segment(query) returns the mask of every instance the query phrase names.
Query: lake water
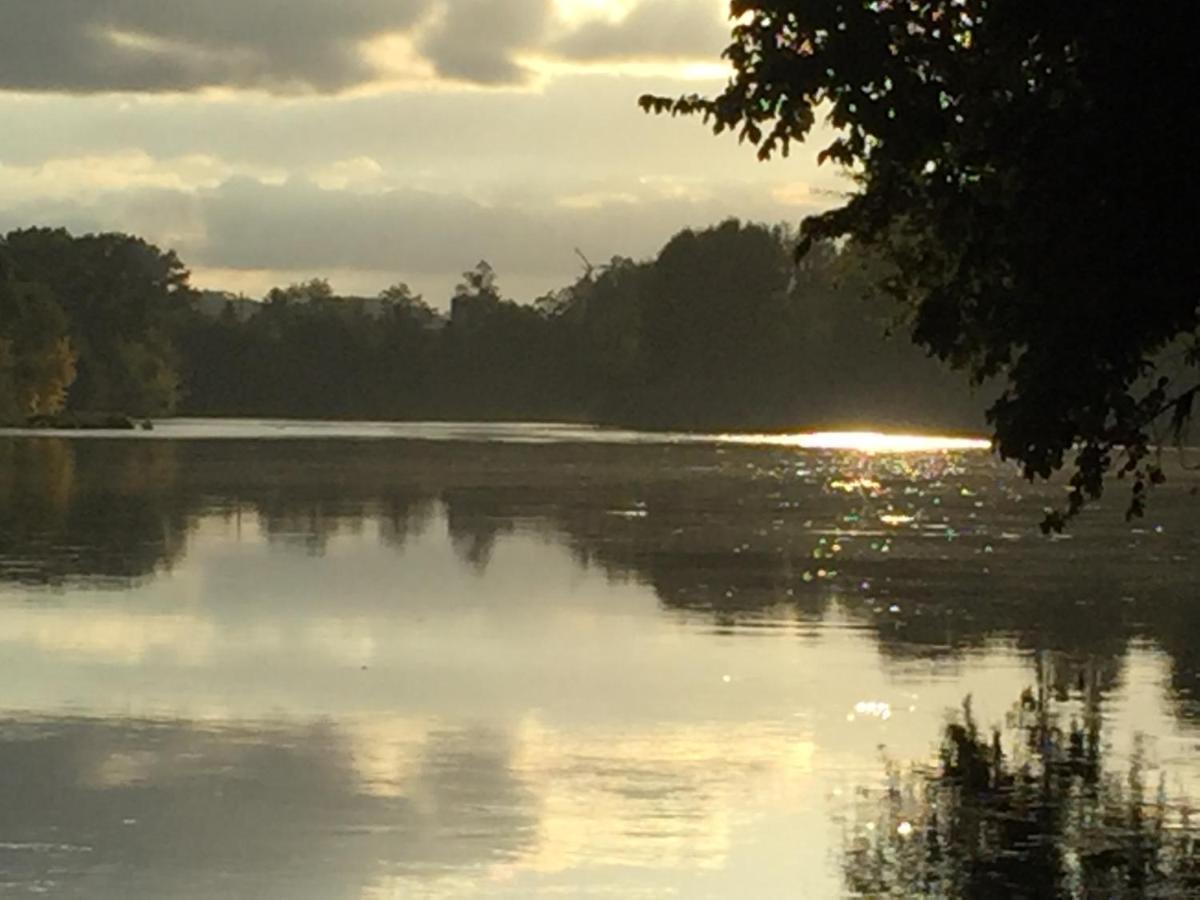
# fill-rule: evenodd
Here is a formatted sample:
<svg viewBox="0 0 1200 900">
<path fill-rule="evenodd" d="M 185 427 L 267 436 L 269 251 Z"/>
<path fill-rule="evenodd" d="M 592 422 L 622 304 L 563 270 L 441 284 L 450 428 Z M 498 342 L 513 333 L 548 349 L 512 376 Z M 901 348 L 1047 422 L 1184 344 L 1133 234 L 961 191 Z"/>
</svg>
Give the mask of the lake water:
<svg viewBox="0 0 1200 900">
<path fill-rule="evenodd" d="M 1175 831 L 1200 787 L 1199 476 L 1168 459 L 1171 479 L 1155 491 L 1145 520 L 1125 522 L 1123 485 L 1058 540 L 1039 534 L 1042 507 L 1062 497 L 1062 485 L 1032 486 L 981 449 L 825 450 L 812 441 L 612 432 L 564 426 L 335 425 L 259 422 L 170 422 L 148 434 L 59 436 L 0 434 L 0 894 L 98 898 L 364 898 L 444 896 L 835 897 L 866 890 L 849 875 L 866 840 L 886 870 L 921 814 L 918 766 L 934 762 L 944 729 L 968 694 L 979 726 L 1003 725 L 1026 687 L 1055 706 L 1062 721 L 1089 722 L 1108 782 L 1127 784 L 1133 771 Z M 1090 858 L 1074 845 L 1060 854 L 1068 876 Z M 1019 757 L 1021 735 L 1005 730 L 1005 752 Z M 1081 841 L 1078 821 L 1051 842 Z M 1106 817 L 1096 828 L 1126 833 Z"/>
</svg>

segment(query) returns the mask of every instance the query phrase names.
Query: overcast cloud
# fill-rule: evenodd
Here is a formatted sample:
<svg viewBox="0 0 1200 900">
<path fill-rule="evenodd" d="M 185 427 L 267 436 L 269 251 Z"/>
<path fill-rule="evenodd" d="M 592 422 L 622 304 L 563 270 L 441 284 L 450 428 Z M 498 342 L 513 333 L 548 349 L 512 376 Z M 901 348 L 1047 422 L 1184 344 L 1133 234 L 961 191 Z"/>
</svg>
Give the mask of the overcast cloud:
<svg viewBox="0 0 1200 900">
<path fill-rule="evenodd" d="M 370 43 L 389 37 L 407 37 L 436 77 L 482 85 L 520 85 L 533 75 L 519 60 L 524 55 L 548 54 L 568 60 L 714 58 L 727 31 L 716 6 L 706 0 L 644 0 L 617 23 L 604 16 L 567 20 L 555 0 L 6 0 L 0 6 L 0 89 L 75 93 L 126 92 L 185 92 L 208 88 L 260 89 L 273 93 L 337 92 L 387 78 L 387 60 L 369 52 Z"/>
<path fill-rule="evenodd" d="M 418 46 L 423 56 L 432 62 L 438 75 L 484 85 L 517 84 L 529 80 L 533 73 L 515 61 L 514 56 L 525 49 L 539 47 L 548 26 L 550 17 L 550 4 L 541 0 L 453 0 L 442 5 L 433 23 L 423 31 Z"/>
<path fill-rule="evenodd" d="M 0 0 L 0 148 L 0 228 L 60 224 L 78 231 L 124 229 L 181 252 L 201 285 L 262 293 L 280 279 L 327 274 L 348 290 L 373 291 L 403 279 L 437 302 L 463 269 L 486 257 L 519 300 L 574 278 L 577 246 L 593 258 L 650 256 L 680 227 L 708 225 L 730 214 L 768 221 L 794 220 L 829 203 L 840 181 L 800 153 L 779 164 L 759 165 L 748 148 L 710 136 L 698 121 L 648 118 L 635 105 L 640 93 L 717 92 L 724 78 L 713 72 L 730 25 L 716 0 L 35 0 Z"/>
<path fill-rule="evenodd" d="M 553 44 L 552 50 L 565 58 L 585 61 L 657 59 L 716 59 L 729 42 L 730 26 L 717 15 L 711 14 L 712 8 L 710 4 L 699 5 L 693 0 L 643 0 L 625 17 L 617 21 L 592 20 L 568 32 Z"/>
<path fill-rule="evenodd" d="M 370 272 L 380 280 L 373 290 L 403 279 L 441 305 L 458 274 L 482 258 L 491 261 L 505 281 L 520 286 L 517 297 L 524 300 L 571 281 L 578 270 L 577 247 L 596 260 L 618 255 L 649 257 L 680 227 L 704 227 L 731 215 L 767 221 L 794 219 L 817 208 L 816 197 L 811 204 L 790 202 L 763 186 L 724 185 L 693 196 L 668 184 L 629 184 L 563 198 L 539 197 L 523 203 L 482 204 L 464 196 L 401 188 L 369 193 L 343 188 L 324 188 L 303 178 L 272 184 L 237 176 L 213 188 L 193 192 L 156 187 L 102 192 L 83 202 L 64 196 L 0 212 L 0 229 L 25 224 L 62 224 L 80 232 L 119 228 L 167 236 L 189 264 L 200 270 L 239 270 L 296 273 L 295 279 L 323 273 Z"/>
<path fill-rule="evenodd" d="M 431 10 L 431 0 L 138 0 L 6 0 L 0 7 L 0 85 L 7 89 L 88 93 L 106 91 L 185 91 L 204 87 L 229 86 L 286 91 L 342 89 L 374 77 L 360 50 L 360 43 L 377 34 L 408 30 Z"/>
</svg>

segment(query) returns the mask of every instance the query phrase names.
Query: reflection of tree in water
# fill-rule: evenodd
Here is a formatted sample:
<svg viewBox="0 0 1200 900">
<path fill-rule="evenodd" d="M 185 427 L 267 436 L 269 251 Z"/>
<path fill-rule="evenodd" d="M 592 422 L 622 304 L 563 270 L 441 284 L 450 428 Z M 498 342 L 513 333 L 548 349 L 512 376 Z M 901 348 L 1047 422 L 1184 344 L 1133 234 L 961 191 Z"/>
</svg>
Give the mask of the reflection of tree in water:
<svg viewBox="0 0 1200 900">
<path fill-rule="evenodd" d="M 180 504 L 174 448 L 162 442 L 71 441 L 50 439 L 0 441 L 0 569 L 5 579 L 30 584 L 56 584 L 80 578 L 122 581 L 146 576 L 159 567 L 168 568 L 183 554 L 190 523 L 186 508 Z"/>
<path fill-rule="evenodd" d="M 1200 831 L 1192 824 L 1186 807 L 1170 805 L 1162 784 L 1156 789 L 1146 783 L 1146 762 L 1139 746 L 1124 777 L 1105 770 L 1100 704 L 1102 687 L 1089 672 L 1056 673 L 1039 666 L 1037 690 L 1026 690 L 1007 718 L 1007 731 L 1014 743 L 1006 753 L 1000 730 L 982 735 L 967 700 L 961 717 L 945 727 L 937 769 L 904 776 L 892 772 L 890 789 L 865 822 L 860 820 L 847 836 L 843 864 L 847 890 L 857 896 L 1000 898 L 1184 897 L 1200 895 Z M 1069 702 L 1075 713 L 1065 718 L 1060 685 L 1077 680 Z"/>
<path fill-rule="evenodd" d="M 209 511 L 252 513 L 270 541 L 300 548 L 311 555 L 322 555 L 335 537 L 361 535 L 368 523 L 376 523 L 380 541 L 397 550 L 428 527 L 433 515 L 437 481 L 431 481 L 429 472 L 412 465 L 403 447 L 381 444 L 362 445 L 322 440 L 268 442 L 269 454 L 262 458 L 263 446 L 257 442 L 232 442 L 227 447 L 178 442 L 178 451 L 195 488 L 193 502 Z"/>
<path fill-rule="evenodd" d="M 486 570 L 499 537 L 512 532 L 515 526 L 512 500 L 497 495 L 493 489 L 469 488 L 449 488 L 441 494 L 446 516 L 447 533 L 457 555 L 471 568 L 480 572 Z"/>
<path fill-rule="evenodd" d="M 204 516 L 253 513 L 269 539 L 319 555 L 337 534 L 360 534 L 366 522 L 377 521 L 382 542 L 397 549 L 427 526 L 433 516 L 435 489 L 407 479 L 404 467 L 383 454 L 369 454 L 362 460 L 333 443 L 297 442 L 276 447 L 267 461 L 240 441 L 227 447 L 167 440 L 39 439 L 0 439 L 0 580 L 35 585 L 77 580 L 126 584 L 172 566 L 185 552 L 187 535 Z"/>
<path fill-rule="evenodd" d="M 324 553 L 331 539 L 340 534 L 361 534 L 364 517 L 371 511 L 364 504 L 347 497 L 331 497 L 324 491 L 310 491 L 276 492 L 254 498 L 253 507 L 265 532 L 270 540 L 303 548 L 308 554 L 317 555 Z"/>
<path fill-rule="evenodd" d="M 1152 635 L 1156 643 L 1166 652 L 1170 659 L 1169 695 L 1175 702 L 1177 713 L 1183 717 L 1195 720 L 1200 719 L 1200 606 L 1193 592 L 1161 599 L 1155 608 L 1156 626 Z"/>
<path fill-rule="evenodd" d="M 444 511 L 450 542 L 467 565 L 482 573 L 504 534 L 534 531 L 566 549 L 581 564 L 647 584 L 665 607 L 731 626 L 789 612 L 799 622 L 818 622 L 836 609 L 875 637 L 886 660 L 902 663 L 956 660 L 1000 637 L 1028 650 L 1054 649 L 1092 660 L 1120 660 L 1132 639 L 1151 638 L 1172 655 L 1172 684 L 1184 715 L 1197 715 L 1200 663 L 1194 644 L 1198 612 L 1190 599 L 1197 554 L 1185 476 L 1173 477 L 1155 498 L 1154 517 L 1165 529 L 1136 534 L 1109 510 L 1079 521 L 1071 541 L 1050 542 L 1036 534 L 1038 500 L 1018 496 L 1031 488 L 983 459 L 971 464 L 952 454 L 913 459 L 758 448 L 632 445 L 602 446 L 333 441 L 79 441 L 0 439 L 0 579 L 33 583 L 85 577 L 138 579 L 179 558 L 189 526 L 212 514 L 252 513 L 269 537 L 320 554 L 334 535 L 377 532 L 384 545 L 399 549 Z"/>
<path fill-rule="evenodd" d="M 396 550 L 402 550 L 409 541 L 418 537 L 429 528 L 434 518 L 436 505 L 431 498 L 419 485 L 388 489 L 379 499 L 377 506 L 380 538 L 384 545 Z"/>
</svg>

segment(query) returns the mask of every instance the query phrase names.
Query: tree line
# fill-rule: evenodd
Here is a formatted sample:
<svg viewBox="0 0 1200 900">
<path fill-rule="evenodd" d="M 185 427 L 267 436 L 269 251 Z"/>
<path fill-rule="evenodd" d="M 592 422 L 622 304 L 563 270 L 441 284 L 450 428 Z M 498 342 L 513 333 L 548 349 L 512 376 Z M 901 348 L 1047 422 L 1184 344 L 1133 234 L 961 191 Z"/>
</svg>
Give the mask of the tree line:
<svg viewBox="0 0 1200 900">
<path fill-rule="evenodd" d="M 978 428 L 982 404 L 969 389 L 904 339 L 886 340 L 886 331 L 905 328 L 893 305 L 870 290 L 882 274 L 878 260 L 852 245 L 822 244 L 798 266 L 791 259 L 795 236 L 789 229 L 729 220 L 710 228 L 677 233 L 650 261 L 616 257 L 601 266 L 587 264 L 575 282 L 526 304 L 504 296 L 497 274 L 486 261 L 465 272 L 443 311 L 399 283 L 372 297 L 340 296 L 322 279 L 274 289 L 261 301 L 193 289 L 181 259 L 134 236 L 119 234 L 72 236 L 61 228 L 10 232 L 0 243 L 0 420 L 12 422 L 71 413 L 118 412 L 133 416 L 195 415 L 405 419 L 551 419 L 679 428 L 906 426 Z"/>
</svg>

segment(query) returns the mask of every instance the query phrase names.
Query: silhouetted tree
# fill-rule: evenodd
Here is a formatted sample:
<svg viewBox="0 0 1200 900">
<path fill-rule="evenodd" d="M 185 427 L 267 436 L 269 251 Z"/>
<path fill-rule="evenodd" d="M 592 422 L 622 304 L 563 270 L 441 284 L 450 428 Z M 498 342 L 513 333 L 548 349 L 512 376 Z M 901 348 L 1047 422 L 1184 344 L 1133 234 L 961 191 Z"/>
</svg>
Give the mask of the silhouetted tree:
<svg viewBox="0 0 1200 900">
<path fill-rule="evenodd" d="M 80 377 L 65 399 L 70 410 L 305 417 L 583 420 L 659 427 L 754 428 L 875 423 L 971 427 L 967 390 L 950 385 L 920 352 L 900 342 L 883 343 L 884 317 L 866 298 L 857 270 L 873 261 L 859 246 L 822 245 L 798 272 L 788 262 L 786 229 L 729 220 L 715 227 L 678 233 L 652 261 L 614 259 L 531 305 L 504 297 L 495 271 L 484 261 L 463 275 L 444 315 L 399 283 L 372 297 L 342 296 L 323 278 L 272 289 L 262 303 L 215 292 L 192 292 L 178 260 L 128 236 L 73 237 L 63 231 L 15 232 L 7 241 L 13 274 L 4 282 L 0 324 L 0 395 L 9 420 L 58 408 L 77 352 Z"/>
<path fill-rule="evenodd" d="M 485 260 L 465 273 L 452 298 L 449 322 L 440 333 L 441 351 L 438 379 L 449 394 L 451 405 L 469 416 L 489 418 L 530 416 L 537 418 L 560 415 L 567 410 L 562 391 L 564 384 L 557 379 L 551 363 L 554 356 L 545 311 L 502 297 L 493 268 Z"/>
<path fill-rule="evenodd" d="M 882 253 L 892 269 L 880 284 L 888 293 L 913 306 L 912 338 L 977 381 L 1002 378 L 1003 390 L 987 411 L 1001 455 L 1021 461 L 1029 477 L 1048 477 L 1079 446 L 1069 505 L 1045 521 L 1053 529 L 1103 489 L 1103 476 L 1115 466 L 1135 476 L 1133 514 L 1139 514 L 1146 486 L 1161 475 L 1148 459 L 1153 424 L 1167 415 L 1179 426 L 1191 411 L 1197 385 L 1198 198 L 1192 85 L 1200 79 L 1189 5 L 1177 0 L 1140 15 L 1118 0 L 1066 0 L 1049 5 L 953 0 L 913 3 L 896 0 L 736 0 L 729 58 L 735 73 L 719 97 L 641 98 L 646 110 L 702 116 L 716 131 L 733 130 L 767 159 L 808 138 L 821 110 L 838 132 L 820 157 L 850 167 L 859 188 L 844 205 L 803 222 L 800 251 L 823 239 L 847 236 Z M 1155 357 L 1178 340 L 1188 365 L 1155 371 Z"/>
<path fill-rule="evenodd" d="M 570 371 L 576 394 L 586 398 L 589 412 L 602 420 L 620 420 L 629 414 L 632 399 L 637 398 L 647 376 L 645 369 L 646 352 L 643 324 L 643 308 L 649 293 L 650 264 L 617 257 L 598 269 L 589 268 L 557 301 L 552 315 L 559 326 L 558 344 L 567 350 L 571 362 Z"/>
<path fill-rule="evenodd" d="M 51 415 L 60 411 L 65 403 L 66 393 L 75 377 L 76 355 L 67 334 L 67 319 L 45 286 L 17 283 L 11 274 L 11 265 L 6 262 L 0 245 L 0 423 L 21 423 L 31 415 Z"/>
<path fill-rule="evenodd" d="M 745 225 L 732 220 L 704 232 L 683 231 L 666 244 L 652 267 L 644 315 L 646 365 L 652 404 L 675 409 L 685 423 L 730 419 L 748 405 L 768 406 L 788 380 L 787 363 L 792 336 L 787 308 L 787 291 L 790 275 L 786 250 L 776 236 L 763 226 Z M 755 393 L 772 395 L 755 399 Z"/>
<path fill-rule="evenodd" d="M 162 251 L 138 238 L 120 234 L 103 234 L 74 237 L 62 229 L 31 229 L 9 233 L 3 240 L 15 281 L 43 286 L 68 318 L 71 346 L 78 355 L 77 376 L 70 388 L 68 403 L 72 409 L 122 411 L 137 415 L 170 414 L 178 401 L 179 376 L 171 334 L 177 318 L 186 312 L 187 272 L 174 253 Z"/>
</svg>

